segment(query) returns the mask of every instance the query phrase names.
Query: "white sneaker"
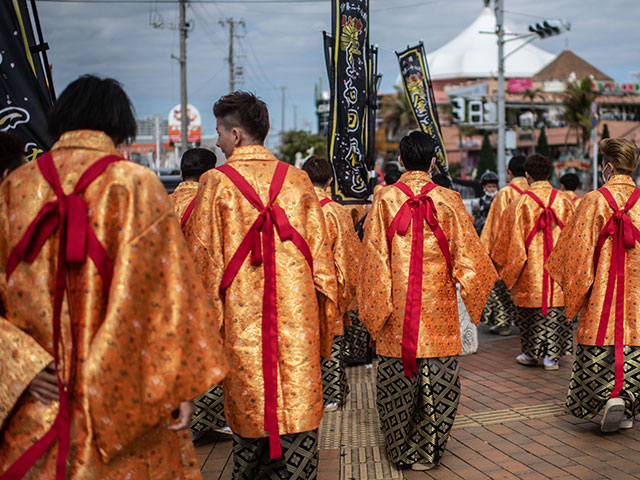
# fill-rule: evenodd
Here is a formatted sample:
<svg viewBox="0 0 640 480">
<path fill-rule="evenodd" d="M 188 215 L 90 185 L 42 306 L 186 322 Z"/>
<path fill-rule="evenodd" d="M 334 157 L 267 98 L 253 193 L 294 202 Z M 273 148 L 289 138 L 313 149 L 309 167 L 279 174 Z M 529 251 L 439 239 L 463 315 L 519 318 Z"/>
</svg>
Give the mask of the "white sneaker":
<svg viewBox="0 0 640 480">
<path fill-rule="evenodd" d="M 544 355 L 546 356 L 543 359 L 543 365 L 545 370 L 550 370 L 550 371 L 559 369 L 558 361 L 554 361 L 550 360 L 548 356 Z"/>
<path fill-rule="evenodd" d="M 629 429 L 633 428 L 634 422 L 634 421 L 633 417 L 629 418 L 629 417 L 624 416 L 620 423 L 620 429 Z"/>
<path fill-rule="evenodd" d="M 624 400 L 618 397 L 619 398 L 611 398 L 606 402 L 601 423 L 601 431 L 607 433 L 615 432 L 619 430 L 624 416 L 625 408 Z"/>
<path fill-rule="evenodd" d="M 537 359 L 530 357 L 527 354 L 523 353 L 519 355 L 516 358 L 517 363 L 522 364 L 520 365 L 532 366 L 537 365 L 538 362 Z"/>
<path fill-rule="evenodd" d="M 433 469 L 436 465 L 437 464 L 429 463 L 413 463 L 415 464 L 411 464 L 411 469 L 415 471 L 425 471 Z"/>
</svg>

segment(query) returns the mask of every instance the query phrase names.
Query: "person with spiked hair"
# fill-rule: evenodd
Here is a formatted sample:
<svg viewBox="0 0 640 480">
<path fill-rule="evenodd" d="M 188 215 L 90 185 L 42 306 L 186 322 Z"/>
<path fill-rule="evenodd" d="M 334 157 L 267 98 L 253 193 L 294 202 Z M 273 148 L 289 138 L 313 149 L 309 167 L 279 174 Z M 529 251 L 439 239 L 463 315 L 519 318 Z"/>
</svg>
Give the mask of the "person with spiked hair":
<svg viewBox="0 0 640 480">
<path fill-rule="evenodd" d="M 545 370 L 558 370 L 561 356 L 572 353 L 572 330 L 564 311 L 564 299 L 561 289 L 549 276 L 544 264 L 551 253 L 563 227 L 575 212 L 571 200 L 552 187 L 548 181 L 552 167 L 551 160 L 540 154 L 533 154 L 526 159 L 524 167 L 529 189 L 509 206 L 502 216 L 497 239 L 492 249 L 491 256 L 516 306 L 521 339 L 522 353 L 515 359 L 520 365 L 535 366 L 541 359 Z"/>
<path fill-rule="evenodd" d="M 568 222 L 546 264 L 547 270 L 564 291 L 567 315 L 570 319 L 579 313 L 577 333 L 577 349 L 565 406 L 566 411 L 579 418 L 590 419 L 602 411 L 601 429 L 605 433 L 633 427 L 633 418 L 640 413 L 640 310 L 637 306 L 640 294 L 640 193 L 631 176 L 638 163 L 638 148 L 632 141 L 618 138 L 600 140 L 599 149 L 603 156 L 602 165 L 603 187 L 584 196 L 575 214 Z"/>
</svg>

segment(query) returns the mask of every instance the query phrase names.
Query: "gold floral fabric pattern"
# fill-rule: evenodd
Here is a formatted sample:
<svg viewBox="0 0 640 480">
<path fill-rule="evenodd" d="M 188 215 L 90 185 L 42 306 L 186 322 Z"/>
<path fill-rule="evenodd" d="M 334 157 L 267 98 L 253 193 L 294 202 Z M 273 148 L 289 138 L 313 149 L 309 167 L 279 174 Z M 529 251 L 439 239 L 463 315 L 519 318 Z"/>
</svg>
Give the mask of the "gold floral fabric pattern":
<svg viewBox="0 0 640 480">
<path fill-rule="evenodd" d="M 521 195 L 516 189 L 509 185 L 499 190 L 492 202 L 487 218 L 480 237 L 482 243 L 487 253 L 491 253 L 491 250 L 496 240 L 499 230 L 500 219 L 503 213 L 511 203 Z M 529 188 L 527 180 L 523 177 L 516 177 L 510 183 L 525 192 Z"/>
<path fill-rule="evenodd" d="M 613 211 L 601 193 L 595 190 L 584 196 L 575 214 L 569 221 L 559 238 L 556 246 L 546 265 L 547 270 L 564 291 L 567 317 L 572 318 L 580 312 L 577 334 L 578 343 L 585 345 L 596 345 L 596 338 L 611 266 L 612 238 L 607 239 L 603 245 L 597 266 L 595 263 L 594 255 L 600 233 L 611 216 Z M 640 302 L 640 245 L 636 244 L 635 248 L 626 250 L 624 310 L 624 345 L 640 345 L 640 310 L 637 306 Z M 627 175 L 615 175 L 605 185 L 621 209 L 635 188 L 633 180 Z M 615 300 L 611 307 L 608 327 L 604 345 L 614 345 Z M 640 204 L 636 204 L 627 214 L 635 226 L 640 228 Z"/>
<path fill-rule="evenodd" d="M 88 208 L 88 219 L 114 266 L 113 278 L 108 295 L 104 293 L 100 276 L 90 259 L 69 269 L 68 291 L 62 313 L 62 376 L 68 380 L 73 373 L 71 412 L 72 425 L 68 477 L 76 479 L 115 478 L 199 478 L 196 464 L 183 463 L 180 443 L 185 437 L 165 429 L 179 403 L 198 396 L 224 377 L 227 368 L 211 309 L 163 186 L 153 172 L 126 160 L 112 164 L 88 187 L 83 196 Z M 17 170 L 0 187 L 0 296 L 8 321 L 48 352 L 52 353 L 52 297 L 57 255 L 57 233 L 52 234 L 33 263 L 20 263 L 7 283 L 4 270 L 9 253 L 45 202 L 51 201 L 55 195 L 33 161 Z M 47 430 L 57 411 L 57 404 L 46 406 L 28 395 L 20 398 L 5 425 L 0 442 L 0 472 L 7 468 L 19 455 Z M 95 131 L 76 131 L 63 134 L 51 151 L 65 193 L 72 190 L 83 172 L 102 156 L 118 153 L 108 135 Z M 29 478 L 53 478 L 57 451 L 51 448 L 30 472 Z M 71 331 L 75 337 L 76 371 L 70 373 Z"/>
<path fill-rule="evenodd" d="M 437 186 L 429 195 L 433 200 L 440 225 L 447 240 L 452 259 L 453 272 L 451 274 L 435 236 L 425 223 L 424 234 L 423 288 L 417 352 L 417 358 L 451 356 L 461 353 L 461 344 L 456 289 L 456 282 L 460 282 L 462 298 L 473 321 L 477 324 L 486 301 L 498 276 L 473 227 L 471 217 L 467 212 L 457 192 Z M 411 227 L 405 236 L 395 235 L 392 242 L 392 250 L 388 250 L 386 236 L 388 227 L 408 197 L 398 187 L 388 186 L 379 193 L 366 219 L 360 278 L 357 294 L 361 320 L 376 341 L 378 354 L 400 358 L 412 238 Z M 426 172 L 410 171 L 402 175 L 400 181 L 408 185 L 415 194 L 431 179 Z"/>
<path fill-rule="evenodd" d="M 275 239 L 278 322 L 278 388 L 277 411 L 281 435 L 313 430 L 319 426 L 323 413 L 320 353 L 329 358 L 333 338 L 338 332 L 337 283 L 331 250 L 328 242 L 323 212 L 308 175 L 300 169 L 289 168 L 281 190 L 275 201 L 285 212 L 291 224 L 305 240 L 313 256 L 313 276 L 303 255 L 292 242 Z M 219 290 L 222 274 L 259 213 L 224 173 L 214 169 L 202 174 L 195 207 L 186 229 L 186 238 L 208 293 L 224 339 L 225 351 L 230 361 L 230 374 L 223 383 L 224 397 L 234 401 L 225 402 L 225 414 L 229 425 L 236 434 L 249 439 L 268 436 L 264 430 L 264 386 L 262 370 L 262 302 L 264 287 L 263 265 L 253 266 L 247 257 L 222 299 Z M 269 189 L 278 160 L 263 146 L 238 147 L 227 161 L 255 190 L 265 205 L 269 197 Z"/>
<path fill-rule="evenodd" d="M 168 196 L 174 209 L 177 218 L 179 222 L 181 221 L 185 211 L 193 199 L 196 197 L 198 189 L 198 182 L 190 181 L 182 181 L 176 188 L 173 193 Z"/>
<path fill-rule="evenodd" d="M 528 195 L 522 195 L 508 207 L 502 216 L 499 227 L 499 233 L 491 253 L 492 258 L 505 285 L 510 291 L 515 305 L 519 307 L 538 308 L 542 306 L 542 294 L 544 266 L 544 235 L 541 230 L 536 234 L 527 250 L 525 243 L 527 238 L 534 228 L 543 209 Z M 558 218 L 566 226 L 574 211 L 574 206 L 569 198 L 558 193 L 552 206 Z M 547 207 L 552 190 L 551 184 L 545 180 L 531 183 L 529 190 L 534 193 Z M 564 305 L 564 298 L 560 286 L 554 282 L 553 287 L 553 307 Z M 553 244 L 557 243 L 561 230 L 559 226 L 553 223 Z"/>
</svg>

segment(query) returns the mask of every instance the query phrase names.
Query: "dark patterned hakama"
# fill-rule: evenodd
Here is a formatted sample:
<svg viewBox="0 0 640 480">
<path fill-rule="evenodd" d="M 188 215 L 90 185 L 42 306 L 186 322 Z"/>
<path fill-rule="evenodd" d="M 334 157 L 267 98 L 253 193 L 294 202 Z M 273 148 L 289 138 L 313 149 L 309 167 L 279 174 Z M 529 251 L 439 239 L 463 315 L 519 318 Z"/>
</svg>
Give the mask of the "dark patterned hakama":
<svg viewBox="0 0 640 480">
<path fill-rule="evenodd" d="M 502 280 L 498 280 L 495 284 L 484 307 L 480 321 L 491 326 L 501 327 L 506 326 L 513 326 L 516 324 L 517 316 L 516 308 L 509 292 L 506 286 Z"/>
<path fill-rule="evenodd" d="M 591 419 L 600 412 L 609 398 L 614 388 L 614 346 L 595 346 L 578 344 L 565 406 L 565 411 L 579 418 Z M 630 418 L 640 414 L 640 346 L 624 346 L 624 381 L 620 396 L 625 402 L 625 415 Z"/>
<path fill-rule="evenodd" d="M 325 406 L 335 403 L 341 405 L 345 402 L 349 392 L 349 388 L 343 355 L 343 347 L 344 339 L 342 335 L 334 338 L 332 346 L 330 361 L 321 357 L 322 384 L 323 386 L 323 402 Z"/>
<path fill-rule="evenodd" d="M 520 330 L 522 352 L 535 359 L 540 359 L 546 356 L 552 361 L 558 361 L 562 356 L 573 353 L 573 333 L 571 324 L 566 319 L 564 307 L 549 308 L 547 316 L 542 315 L 541 308 L 528 308 L 518 307 L 518 326 Z"/>
<path fill-rule="evenodd" d="M 223 392 L 222 387 L 214 386 L 206 393 L 199 397 L 195 401 L 196 409 L 190 427 L 192 437 L 195 441 L 197 439 L 210 429 L 217 430 L 221 430 L 227 426 L 224 410 Z"/>
<path fill-rule="evenodd" d="M 344 361 L 348 364 L 354 364 L 371 363 L 371 357 L 372 357 L 370 344 L 371 338 L 365 326 L 360 322 L 357 311 L 348 312 L 351 321 L 351 325 L 345 327 L 343 346 Z"/>
<path fill-rule="evenodd" d="M 418 463 L 439 463 L 444 451 L 456 414 L 460 396 L 459 363 L 457 357 L 427 358 L 417 358 L 418 374 L 410 378 L 405 377 L 401 359 L 390 357 L 379 356 L 377 372 L 377 407 L 384 436 L 388 459 L 400 466 Z"/>
<path fill-rule="evenodd" d="M 282 458 L 270 460 L 269 455 L 269 438 L 246 438 L 233 434 L 233 480 L 313 480 L 317 478 L 318 456 L 318 429 L 307 432 L 280 436 L 282 452 Z"/>
</svg>

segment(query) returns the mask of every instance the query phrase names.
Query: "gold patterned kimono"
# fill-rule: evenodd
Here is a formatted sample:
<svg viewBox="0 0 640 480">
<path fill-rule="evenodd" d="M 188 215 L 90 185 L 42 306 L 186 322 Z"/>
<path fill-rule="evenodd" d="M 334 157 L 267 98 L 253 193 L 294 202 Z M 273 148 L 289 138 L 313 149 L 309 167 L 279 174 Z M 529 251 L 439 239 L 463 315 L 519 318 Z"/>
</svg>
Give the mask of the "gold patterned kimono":
<svg viewBox="0 0 640 480">
<path fill-rule="evenodd" d="M 568 190 L 561 192 L 568 197 L 573 203 L 576 210 L 581 200 L 581 198 L 574 192 L 576 191 Z"/>
<path fill-rule="evenodd" d="M 346 207 L 331 201 L 322 207 L 327 231 L 327 236 L 333 255 L 336 272 L 338 288 L 338 304 L 341 318 L 346 313 L 355 297 L 358 273 L 358 261 L 360 254 L 361 244 L 355 232 L 350 214 Z M 330 198 L 322 188 L 314 187 L 320 201 Z M 342 327 L 339 332 L 342 334 Z"/>
<path fill-rule="evenodd" d="M 291 224 L 305 240 L 313 256 L 313 277 L 303 256 L 291 241 L 282 242 L 276 233 L 275 239 L 278 341 L 277 412 L 280 435 L 304 432 L 318 428 L 323 412 L 320 354 L 329 358 L 333 338 L 338 332 L 337 290 L 336 277 L 322 210 L 308 175 L 301 170 L 291 167 L 287 172 L 282 188 L 275 201 L 285 212 Z M 215 169 L 202 174 L 195 208 L 186 227 L 186 238 L 212 302 L 214 311 L 224 338 L 225 351 L 230 361 L 231 372 L 224 382 L 225 409 L 226 420 L 234 433 L 247 438 L 267 437 L 264 427 L 264 389 L 262 351 L 262 301 L 265 282 L 263 265 L 253 266 L 247 257 L 223 298 L 219 293 L 222 275 L 259 213 L 224 173 Z M 278 160 L 263 146 L 238 147 L 227 161 L 256 191 L 264 203 L 269 197 L 269 189 Z"/>
<path fill-rule="evenodd" d="M 513 186 L 517 187 L 524 192 L 529 188 L 526 178 L 522 177 L 516 177 L 505 187 L 498 192 L 492 203 L 480 237 L 482 243 L 486 251 L 490 254 L 498 234 L 500 221 L 503 213 L 511 203 L 521 195 Z"/>
<path fill-rule="evenodd" d="M 452 356 L 461 353 L 461 345 L 456 286 L 456 282 L 461 283 L 461 294 L 471 318 L 477 325 L 486 300 L 498 276 L 473 227 L 472 219 L 466 210 L 457 192 L 437 186 L 429 195 L 433 200 L 439 222 L 447 241 L 451 255 L 453 271 L 450 272 L 437 240 L 428 226 L 424 225 L 424 248 L 422 296 L 416 358 Z M 412 230 L 408 230 L 405 236 L 395 235 L 392 241 L 392 252 L 388 249 L 386 236 L 389 226 L 408 197 L 397 186 L 387 186 L 380 192 L 366 219 L 358 294 L 358 302 L 361 320 L 377 343 L 377 352 L 382 356 L 401 357 L 403 330 L 412 240 Z M 431 180 L 427 172 L 410 171 L 403 174 L 399 181 L 408 185 L 414 194 L 419 193 L 421 188 Z"/>
<path fill-rule="evenodd" d="M 192 399 L 223 378 L 227 368 L 209 304 L 162 184 L 151 171 L 132 162 L 122 161 L 112 164 L 81 194 L 88 207 L 88 220 L 112 262 L 114 271 L 108 297 L 96 268 L 90 260 L 72 267 L 67 276 L 68 290 L 62 310 L 61 366 L 63 378 L 70 379 L 71 328 L 76 335 L 76 363 L 71 392 L 71 446 L 67 466 L 68 479 L 201 478 L 188 431 L 171 432 L 165 426 L 175 421 L 169 417 L 182 401 Z M 52 290 L 55 278 L 59 231 L 55 231 L 32 263 L 20 263 L 7 282 L 5 268 L 9 254 L 44 204 L 56 197 L 34 161 L 15 171 L 0 187 L 0 299 L 6 318 L 0 320 L 0 473 L 6 470 L 22 453 L 47 431 L 58 411 L 58 401 L 47 406 L 24 392 L 36 374 L 52 360 Z M 119 154 L 110 138 L 100 131 L 65 132 L 51 150 L 64 192 L 72 191 L 82 173 L 100 157 Z M 26 478 L 55 478 L 56 447 L 50 448 L 28 473 Z"/>
<path fill-rule="evenodd" d="M 604 302 L 606 289 L 611 267 L 612 241 L 607 239 L 602 248 L 597 265 L 594 265 L 594 255 L 599 236 L 613 211 L 601 193 L 594 191 L 584 196 L 575 215 L 568 222 L 546 264 L 547 269 L 556 282 L 561 285 L 565 297 L 567 318 L 572 318 L 580 312 L 577 334 L 577 342 L 584 345 L 596 345 L 596 337 Z M 636 243 L 634 248 L 626 250 L 624 313 L 624 345 L 640 345 L 640 310 L 636 307 L 640 300 L 640 246 Z M 622 209 L 635 186 L 632 179 L 625 175 L 615 175 L 605 185 Z M 614 345 L 615 293 L 611 307 L 604 345 Z M 636 204 L 627 214 L 635 226 L 640 228 L 640 202 Z"/>
<path fill-rule="evenodd" d="M 543 232 L 537 232 L 528 249 L 524 246 L 527 238 L 534 228 L 542 210 L 540 206 L 528 195 L 522 195 L 508 207 L 502 216 L 496 241 L 492 248 L 491 255 L 500 275 L 511 295 L 516 307 L 539 308 L 543 305 L 544 237 Z M 558 192 L 552 207 L 561 223 L 566 225 L 574 212 L 573 204 L 569 198 Z M 551 184 L 546 181 L 536 181 L 530 185 L 529 189 L 547 206 L 552 190 Z M 553 307 L 564 306 L 564 299 L 560 286 L 553 282 Z M 560 234 L 561 230 L 554 222 L 552 234 L 554 246 Z"/>
<path fill-rule="evenodd" d="M 179 183 L 173 193 L 168 196 L 174 208 L 178 221 L 181 221 L 186 210 L 192 200 L 196 197 L 199 183 L 194 181 L 184 181 Z"/>
</svg>

